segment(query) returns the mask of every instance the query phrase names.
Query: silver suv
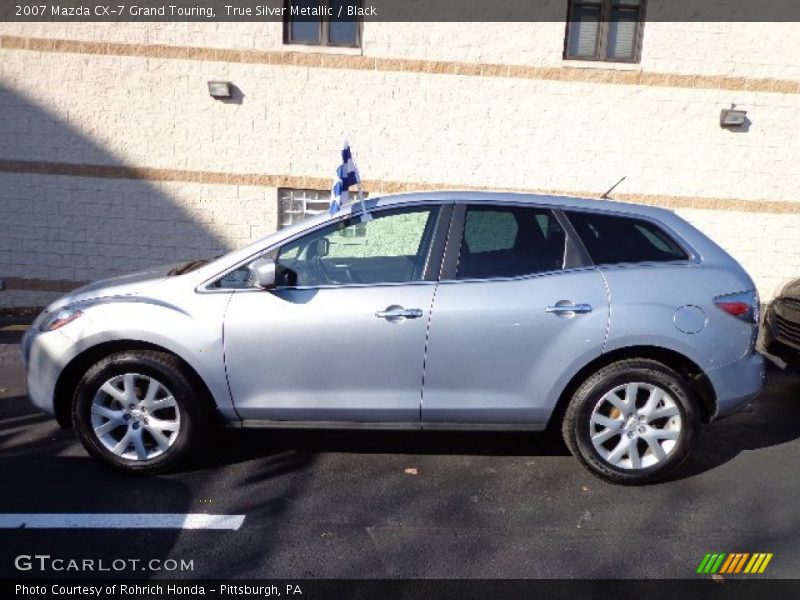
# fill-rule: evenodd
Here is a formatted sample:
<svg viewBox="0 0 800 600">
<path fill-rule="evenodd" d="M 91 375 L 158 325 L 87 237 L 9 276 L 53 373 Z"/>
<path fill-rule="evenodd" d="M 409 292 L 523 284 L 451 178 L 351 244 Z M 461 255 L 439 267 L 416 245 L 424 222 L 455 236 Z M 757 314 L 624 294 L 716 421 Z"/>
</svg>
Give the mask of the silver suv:
<svg viewBox="0 0 800 600">
<path fill-rule="evenodd" d="M 56 301 L 39 316 L 22 342 L 32 402 L 75 431 L 90 454 L 117 468 L 153 472 L 175 469 L 200 444 L 212 423 L 251 428 L 297 427 L 543 430 L 549 425 L 560 427 L 570 451 L 592 472 L 615 483 L 639 483 L 662 476 L 686 459 L 699 426 L 742 408 L 762 391 L 764 362 L 755 351 L 759 303 L 753 282 L 740 265 L 712 241 L 672 212 L 647 206 L 552 196 L 452 192 L 400 195 L 367 201 L 368 219 L 352 204 L 335 215 L 309 219 L 219 258 L 110 279 L 84 287 Z"/>
</svg>

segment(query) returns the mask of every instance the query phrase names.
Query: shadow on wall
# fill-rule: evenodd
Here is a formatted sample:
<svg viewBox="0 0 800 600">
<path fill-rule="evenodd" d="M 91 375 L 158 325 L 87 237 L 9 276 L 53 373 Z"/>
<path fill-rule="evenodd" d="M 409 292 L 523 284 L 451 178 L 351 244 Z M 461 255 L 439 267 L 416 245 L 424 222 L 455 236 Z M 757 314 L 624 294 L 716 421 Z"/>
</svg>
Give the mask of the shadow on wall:
<svg viewBox="0 0 800 600">
<path fill-rule="evenodd" d="M 236 85 L 231 83 L 229 86 L 230 94 L 231 94 L 230 98 L 221 98 L 217 100 L 225 104 L 232 104 L 239 105 L 243 104 L 244 99 L 245 95 L 241 89 Z"/>
<path fill-rule="evenodd" d="M 0 82 L 0 278 L 77 281 L 93 280 L 153 266 L 219 254 L 230 249 L 200 221 L 211 222 L 211 212 L 200 208 L 192 213 L 167 192 L 172 185 L 191 192 L 192 183 L 162 183 L 126 178 L 119 172 L 126 167 L 123 161 L 56 115 Z M 130 123 L 131 135 L 150 135 L 138 125 Z M 111 168 L 100 172 L 87 165 L 103 165 Z"/>
</svg>

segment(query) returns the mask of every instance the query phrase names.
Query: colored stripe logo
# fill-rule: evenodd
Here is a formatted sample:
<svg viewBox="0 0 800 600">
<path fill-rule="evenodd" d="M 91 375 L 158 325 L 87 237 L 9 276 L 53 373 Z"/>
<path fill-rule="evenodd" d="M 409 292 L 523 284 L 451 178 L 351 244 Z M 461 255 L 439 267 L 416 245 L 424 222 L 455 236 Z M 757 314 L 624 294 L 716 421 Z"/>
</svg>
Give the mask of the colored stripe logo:
<svg viewBox="0 0 800 600">
<path fill-rule="evenodd" d="M 701 574 L 762 574 L 773 557 L 773 553 L 707 553 L 702 560 L 697 568 L 696 573 Z"/>
</svg>

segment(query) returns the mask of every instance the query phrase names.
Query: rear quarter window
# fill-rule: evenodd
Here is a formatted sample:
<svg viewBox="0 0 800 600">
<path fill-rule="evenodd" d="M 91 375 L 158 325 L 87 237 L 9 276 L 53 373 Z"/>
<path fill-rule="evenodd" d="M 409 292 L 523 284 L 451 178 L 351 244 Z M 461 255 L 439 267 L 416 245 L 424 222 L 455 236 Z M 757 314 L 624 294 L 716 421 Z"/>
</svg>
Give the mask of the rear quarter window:
<svg viewBox="0 0 800 600">
<path fill-rule="evenodd" d="M 592 260 L 596 264 L 634 263 L 649 262 L 670 262 L 690 259 L 688 255 L 663 229 L 650 222 L 640 219 L 592 213 L 568 212 L 567 216 L 583 242 Z"/>
</svg>

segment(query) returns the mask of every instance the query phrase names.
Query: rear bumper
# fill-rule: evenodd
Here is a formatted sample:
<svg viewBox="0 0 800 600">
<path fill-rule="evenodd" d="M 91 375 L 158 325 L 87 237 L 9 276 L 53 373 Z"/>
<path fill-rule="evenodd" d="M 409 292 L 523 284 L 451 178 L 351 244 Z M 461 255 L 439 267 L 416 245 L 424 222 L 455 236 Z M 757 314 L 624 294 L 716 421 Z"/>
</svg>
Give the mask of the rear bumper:
<svg viewBox="0 0 800 600">
<path fill-rule="evenodd" d="M 711 416 L 713 420 L 726 416 L 744 408 L 762 392 L 765 384 L 765 360 L 759 353 L 752 353 L 733 363 L 707 372 L 708 377 L 715 390 L 717 404 L 715 414 Z"/>
</svg>

